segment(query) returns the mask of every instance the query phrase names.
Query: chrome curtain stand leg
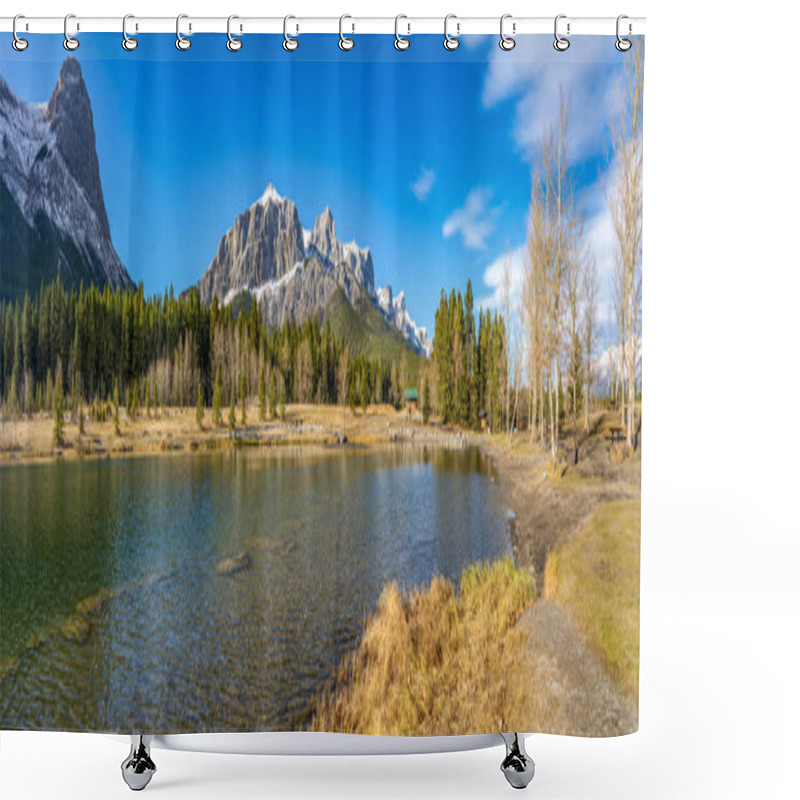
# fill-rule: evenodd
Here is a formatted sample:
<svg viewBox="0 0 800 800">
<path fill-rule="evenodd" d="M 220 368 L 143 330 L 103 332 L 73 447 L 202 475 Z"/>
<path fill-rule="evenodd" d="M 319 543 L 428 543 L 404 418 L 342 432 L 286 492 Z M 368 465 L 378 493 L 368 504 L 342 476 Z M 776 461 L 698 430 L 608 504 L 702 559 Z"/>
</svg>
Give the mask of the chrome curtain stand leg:
<svg viewBox="0 0 800 800">
<path fill-rule="evenodd" d="M 523 735 L 518 733 L 501 733 L 506 747 L 506 756 L 501 765 L 501 770 L 512 787 L 518 789 L 524 789 L 534 777 L 535 767 L 534 762 L 525 751 Z"/>
<path fill-rule="evenodd" d="M 134 791 L 140 791 L 147 786 L 156 770 L 156 766 L 150 755 L 150 745 L 154 737 L 153 735 L 132 734 L 130 754 L 121 765 L 122 775 L 127 785 Z"/>
</svg>

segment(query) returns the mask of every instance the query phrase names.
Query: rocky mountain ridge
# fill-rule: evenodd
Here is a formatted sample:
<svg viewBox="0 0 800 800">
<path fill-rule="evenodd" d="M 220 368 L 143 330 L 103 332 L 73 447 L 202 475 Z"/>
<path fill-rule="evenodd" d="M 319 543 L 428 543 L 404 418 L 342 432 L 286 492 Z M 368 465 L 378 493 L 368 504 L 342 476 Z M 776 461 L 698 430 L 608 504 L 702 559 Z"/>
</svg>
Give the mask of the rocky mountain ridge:
<svg viewBox="0 0 800 800">
<path fill-rule="evenodd" d="M 239 215 L 220 241 L 214 258 L 196 286 L 202 301 L 210 303 L 215 296 L 222 302 L 229 303 L 245 292 L 256 297 L 269 324 L 280 325 L 292 317 L 300 323 L 313 314 L 323 313 L 339 288 L 354 308 L 363 297 L 367 297 L 418 354 L 430 355 L 430 348 L 425 329 L 416 325 L 410 317 L 402 291 L 395 299 L 390 286 L 376 290 L 372 252 L 354 242 L 342 243 L 337 236 L 334 219 L 330 207 L 325 208 L 310 231 L 303 228 L 294 202 L 280 195 L 270 183 L 262 196 Z"/>
</svg>

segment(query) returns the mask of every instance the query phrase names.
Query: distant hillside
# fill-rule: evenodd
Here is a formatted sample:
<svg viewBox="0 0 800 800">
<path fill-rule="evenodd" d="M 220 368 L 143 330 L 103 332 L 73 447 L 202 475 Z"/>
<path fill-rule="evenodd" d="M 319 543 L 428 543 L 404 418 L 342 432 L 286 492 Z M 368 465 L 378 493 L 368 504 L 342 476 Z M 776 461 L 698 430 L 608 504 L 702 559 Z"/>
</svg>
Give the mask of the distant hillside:
<svg viewBox="0 0 800 800">
<path fill-rule="evenodd" d="M 405 356 L 412 355 L 416 361 L 417 354 L 401 334 L 386 318 L 369 298 L 363 295 L 357 298 L 354 307 L 348 300 L 343 291 L 339 288 L 334 295 L 325 311 L 324 318 L 328 320 L 335 334 L 344 338 L 347 343 L 352 355 L 365 355 L 372 358 L 400 361 Z"/>
</svg>

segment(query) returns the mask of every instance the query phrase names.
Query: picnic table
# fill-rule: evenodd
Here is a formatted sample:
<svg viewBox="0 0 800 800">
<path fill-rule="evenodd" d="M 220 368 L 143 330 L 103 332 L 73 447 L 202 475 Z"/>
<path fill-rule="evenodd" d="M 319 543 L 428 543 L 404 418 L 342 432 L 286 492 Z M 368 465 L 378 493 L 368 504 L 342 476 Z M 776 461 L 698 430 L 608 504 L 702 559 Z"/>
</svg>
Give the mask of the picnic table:
<svg viewBox="0 0 800 800">
<path fill-rule="evenodd" d="M 605 438 L 613 444 L 622 442 L 625 437 L 625 427 L 620 425 L 613 425 L 609 427 L 609 434 Z"/>
</svg>

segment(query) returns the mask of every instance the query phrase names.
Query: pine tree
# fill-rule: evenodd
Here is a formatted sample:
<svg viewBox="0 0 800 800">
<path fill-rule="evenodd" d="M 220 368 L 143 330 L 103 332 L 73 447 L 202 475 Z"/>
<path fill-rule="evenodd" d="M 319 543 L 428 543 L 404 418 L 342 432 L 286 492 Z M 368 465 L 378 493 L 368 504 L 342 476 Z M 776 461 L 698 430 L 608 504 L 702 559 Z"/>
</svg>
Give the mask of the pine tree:
<svg viewBox="0 0 800 800">
<path fill-rule="evenodd" d="M 260 368 L 259 381 L 259 418 L 262 422 L 266 420 L 267 409 L 266 390 L 266 377 L 264 364 L 262 360 Z"/>
<path fill-rule="evenodd" d="M 277 387 L 276 370 L 274 367 L 271 371 L 270 379 L 269 398 L 269 414 L 272 419 L 276 418 L 278 396 Z"/>
<path fill-rule="evenodd" d="M 279 394 L 279 416 L 282 422 L 285 418 L 285 414 L 286 406 L 285 408 L 284 386 L 282 381 Z"/>
<path fill-rule="evenodd" d="M 197 393 L 196 416 L 196 421 L 199 429 L 203 431 L 204 406 L 202 388 L 202 382 L 198 380 Z"/>
<path fill-rule="evenodd" d="M 64 411 L 65 401 L 63 389 L 63 381 L 60 364 L 56 376 L 53 403 L 53 415 L 54 419 L 53 436 L 53 444 L 57 447 L 61 447 L 64 443 Z"/>
<path fill-rule="evenodd" d="M 213 416 L 213 424 L 219 427 L 222 423 L 221 409 L 222 405 L 222 380 L 220 368 L 217 367 L 212 400 Z"/>
<path fill-rule="evenodd" d="M 114 390 L 113 394 L 114 416 L 113 418 L 114 422 L 114 431 L 117 436 L 121 436 L 119 409 L 119 396 L 118 379 L 115 378 Z"/>
<path fill-rule="evenodd" d="M 52 407 L 52 399 L 53 393 L 52 376 L 49 367 L 46 374 L 45 390 L 44 401 L 44 406 L 49 409 Z"/>
<path fill-rule="evenodd" d="M 246 385 L 244 373 L 242 372 L 240 379 L 240 387 L 241 409 L 241 422 L 242 426 L 246 426 Z"/>
<path fill-rule="evenodd" d="M 431 403 L 429 379 L 426 377 L 423 384 L 422 412 L 423 424 L 427 425 L 430 417 L 431 409 Z"/>
<path fill-rule="evenodd" d="M 231 400 L 229 412 L 228 417 L 228 430 L 235 433 L 236 427 L 235 400 L 235 392 L 231 391 Z"/>
</svg>

